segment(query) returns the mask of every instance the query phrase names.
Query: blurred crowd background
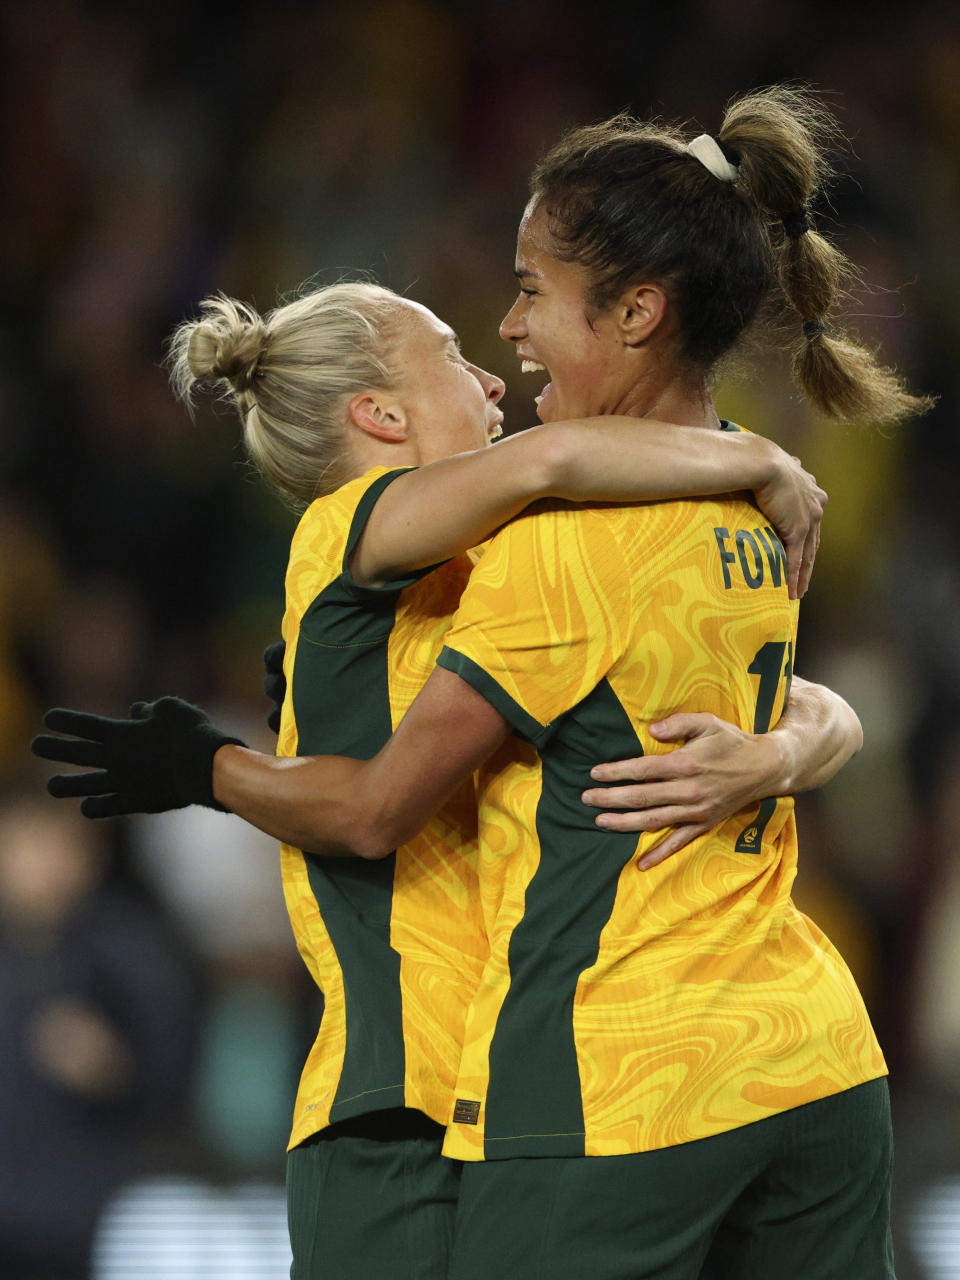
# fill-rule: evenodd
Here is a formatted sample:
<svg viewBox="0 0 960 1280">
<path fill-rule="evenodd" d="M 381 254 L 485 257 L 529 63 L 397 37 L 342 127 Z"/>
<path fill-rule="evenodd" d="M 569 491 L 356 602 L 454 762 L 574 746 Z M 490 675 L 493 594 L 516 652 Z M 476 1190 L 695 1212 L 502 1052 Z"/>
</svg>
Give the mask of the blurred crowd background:
<svg viewBox="0 0 960 1280">
<path fill-rule="evenodd" d="M 55 0 L 9 0 L 2 10 L 0 401 L 0 1274 L 20 1280 L 120 1277 L 283 1276 L 283 1152 L 297 1077 L 321 1011 L 284 919 L 276 846 L 232 817 L 198 809 L 95 825 L 44 794 L 45 769 L 26 750 L 43 709 L 55 703 L 122 715 L 132 699 L 176 692 L 202 704 L 253 745 L 271 750 L 259 655 L 279 633 L 284 559 L 296 518 L 262 488 L 242 459 L 234 415 L 206 404 L 193 425 L 170 395 L 161 363 L 164 338 L 206 293 L 219 289 L 267 308 L 309 276 L 323 283 L 361 271 L 427 304 L 457 328 L 470 358 L 507 378 L 507 428 L 530 426 L 539 380 L 520 374 L 496 327 L 513 298 L 513 239 L 531 163 L 564 127 L 626 109 L 719 127 L 722 103 L 737 90 L 798 78 L 824 89 L 852 143 L 818 218 L 862 268 L 866 283 L 851 296 L 852 322 L 940 404 L 922 421 L 894 432 L 823 425 L 793 393 L 781 354 L 761 348 L 721 379 L 719 411 L 798 452 L 832 495 L 813 586 L 802 610 L 798 672 L 843 692 L 865 723 L 865 749 L 823 793 L 801 800 L 799 902 L 841 947 L 861 983 L 890 1063 L 898 1143 L 896 1218 L 900 1280 L 960 1276 L 960 528 L 957 346 L 960 334 L 960 20 L 952 6 L 741 0 L 557 7 L 534 0 L 411 0 L 137 5 Z"/>
</svg>

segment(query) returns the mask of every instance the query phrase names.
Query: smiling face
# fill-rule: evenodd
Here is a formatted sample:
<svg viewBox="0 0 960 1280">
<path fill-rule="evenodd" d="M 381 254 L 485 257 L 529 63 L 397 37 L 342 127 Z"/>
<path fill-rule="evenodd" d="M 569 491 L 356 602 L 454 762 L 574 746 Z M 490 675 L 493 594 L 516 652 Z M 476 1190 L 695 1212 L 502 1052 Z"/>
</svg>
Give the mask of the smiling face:
<svg viewBox="0 0 960 1280">
<path fill-rule="evenodd" d="M 501 336 L 515 345 L 525 371 L 547 370 L 551 378 L 538 402 L 538 414 L 543 422 L 614 412 L 624 403 L 637 374 L 617 319 L 617 309 L 598 314 L 586 301 L 588 277 L 580 266 L 555 257 L 544 210 L 531 204 L 526 210 L 518 234 L 516 274 L 520 282 L 520 294 L 500 326 Z"/>
<path fill-rule="evenodd" d="M 393 391 L 402 410 L 422 464 L 459 453 L 484 447 L 500 435 L 503 415 L 497 406 L 505 390 L 502 380 L 471 364 L 462 356 L 456 333 L 424 306 L 404 299 L 390 362 L 401 376 Z"/>
</svg>

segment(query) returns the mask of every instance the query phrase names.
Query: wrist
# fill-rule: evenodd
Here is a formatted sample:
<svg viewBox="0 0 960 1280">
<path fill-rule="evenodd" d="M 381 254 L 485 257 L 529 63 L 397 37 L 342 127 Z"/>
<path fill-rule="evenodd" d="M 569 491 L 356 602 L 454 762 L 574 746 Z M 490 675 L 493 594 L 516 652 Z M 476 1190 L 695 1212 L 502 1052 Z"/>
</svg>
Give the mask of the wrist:
<svg viewBox="0 0 960 1280">
<path fill-rule="evenodd" d="M 775 727 L 764 734 L 754 735 L 760 754 L 760 797 L 791 795 L 795 789 L 796 760 L 791 735 Z"/>
<path fill-rule="evenodd" d="M 747 449 L 748 467 L 751 477 L 749 484 L 742 486 L 757 491 L 762 490 L 780 481 L 786 472 L 788 457 L 778 445 L 762 436 L 737 436 L 738 441 L 742 441 Z"/>
<path fill-rule="evenodd" d="M 561 427 L 554 424 L 546 424 L 531 429 L 530 436 L 535 442 L 537 453 L 537 464 L 532 470 L 532 474 L 537 477 L 536 494 L 538 498 L 552 497 L 576 500 L 583 495 L 579 492 L 577 462 L 586 453 L 587 445 L 582 429 L 569 422 Z"/>
<path fill-rule="evenodd" d="M 211 763 L 211 807 L 233 813 L 236 800 L 236 771 L 242 763 L 241 753 L 246 750 L 245 744 L 235 739 L 224 739 L 213 753 Z"/>
<path fill-rule="evenodd" d="M 186 803 L 194 803 L 216 809 L 224 810 L 228 807 L 216 796 L 214 785 L 214 762 L 217 754 L 227 746 L 244 746 L 241 740 L 224 733 L 212 723 L 205 719 L 195 726 L 189 751 L 178 757 L 180 781 Z"/>
</svg>

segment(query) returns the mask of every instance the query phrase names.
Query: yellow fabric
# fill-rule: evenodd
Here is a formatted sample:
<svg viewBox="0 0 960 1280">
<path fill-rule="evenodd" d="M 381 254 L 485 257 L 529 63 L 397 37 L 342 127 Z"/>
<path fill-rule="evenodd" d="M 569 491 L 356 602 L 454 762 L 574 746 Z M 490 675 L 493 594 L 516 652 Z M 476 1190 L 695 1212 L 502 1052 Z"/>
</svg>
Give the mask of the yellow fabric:
<svg viewBox="0 0 960 1280">
<path fill-rule="evenodd" d="M 457 1098 L 481 1103 L 477 1123 L 452 1123 L 444 1153 L 464 1159 L 483 1159 L 491 1044 L 511 983 L 508 949 L 536 872 L 552 851 L 541 847 L 537 828 L 544 769 L 565 716 L 605 679 L 649 755 L 673 749 L 652 739 L 646 726 L 676 711 L 710 712 L 752 731 L 763 676 L 747 670 L 765 652 L 777 686 L 769 722 L 779 719 L 790 673 L 797 618 L 780 566 L 781 586 L 774 586 L 777 548 L 761 514 L 748 503 L 732 499 L 588 508 L 545 502 L 498 533 L 470 580 L 440 660 L 476 685 L 538 748 L 516 738 L 482 771 L 480 786 L 481 887 L 492 951 L 468 1019 Z M 886 1074 L 884 1062 L 858 991 L 838 952 L 789 899 L 798 856 L 792 799 L 781 799 L 758 840 L 755 804 L 654 870 L 640 874 L 629 856 L 616 884 L 614 907 L 600 935 L 596 961 L 577 980 L 572 1016 L 587 1155 L 609 1155 L 660 1148 L 722 1132 Z M 505 1145 L 504 1155 L 538 1154 L 533 1139 Z M 655 834 L 637 838 L 637 857 L 655 844 Z"/>
<path fill-rule="evenodd" d="M 405 1061 L 404 1103 L 445 1124 L 450 1115 L 465 1013 L 487 949 L 480 922 L 476 862 L 476 810 L 472 784 L 464 785 L 418 836 L 397 850 L 389 943 L 399 955 Z M 290 1147 L 327 1125 L 343 1064 L 347 1033 L 342 967 L 319 912 L 302 851 L 284 844 L 282 854 L 284 893 L 298 948 L 326 1003 L 321 1028 L 303 1071 L 297 1095 Z M 387 470 L 379 467 L 308 507 L 293 538 L 286 581 L 285 664 L 288 685 L 277 749 L 278 756 L 296 755 L 299 732 L 294 713 L 292 680 L 302 617 L 316 597 L 341 575 L 348 534 L 357 506 L 370 484 Z M 388 648 L 390 718 L 394 728 L 428 677 L 471 567 L 465 556 L 445 564 L 402 592 L 392 628 L 382 641 Z"/>
</svg>

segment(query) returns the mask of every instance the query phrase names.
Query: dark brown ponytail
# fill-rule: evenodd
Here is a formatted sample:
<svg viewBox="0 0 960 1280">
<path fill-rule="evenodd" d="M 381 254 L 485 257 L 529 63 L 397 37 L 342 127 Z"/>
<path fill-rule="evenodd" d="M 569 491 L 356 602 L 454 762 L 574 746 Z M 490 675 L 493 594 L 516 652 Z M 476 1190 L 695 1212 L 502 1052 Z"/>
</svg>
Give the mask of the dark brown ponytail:
<svg viewBox="0 0 960 1280">
<path fill-rule="evenodd" d="M 898 373 L 879 364 L 871 351 L 841 331 L 833 313 L 854 270 L 846 256 L 817 231 L 808 207 L 830 173 L 825 155 L 838 136 L 836 122 L 811 92 L 780 85 L 735 100 L 726 112 L 718 138 L 725 151 L 738 157 L 738 184 L 769 219 L 775 271 L 785 305 L 796 313 L 793 369 L 796 380 L 811 403 L 831 417 L 850 420 L 896 422 L 925 411 L 932 401 L 909 393 Z"/>
<path fill-rule="evenodd" d="M 585 267 L 590 278 L 587 304 L 603 310 L 642 277 L 656 281 L 666 290 L 677 319 L 680 360 L 700 376 L 707 376 L 717 360 L 733 347 L 767 299 L 790 321 L 795 375 L 808 400 L 831 417 L 864 421 L 897 421 L 927 409 L 932 401 L 909 393 L 896 373 L 878 364 L 872 352 L 841 332 L 834 314 L 852 265 L 814 226 L 808 207 L 830 172 L 826 154 L 838 131 L 834 120 L 811 91 L 777 86 L 739 98 L 729 106 L 716 141 L 725 160 L 737 167 L 723 178 L 688 149 L 689 136 L 681 129 L 660 123 L 643 123 L 623 113 L 601 124 L 574 130 L 559 141 L 536 167 L 531 180 L 531 196 L 546 209 L 557 256 Z"/>
</svg>

